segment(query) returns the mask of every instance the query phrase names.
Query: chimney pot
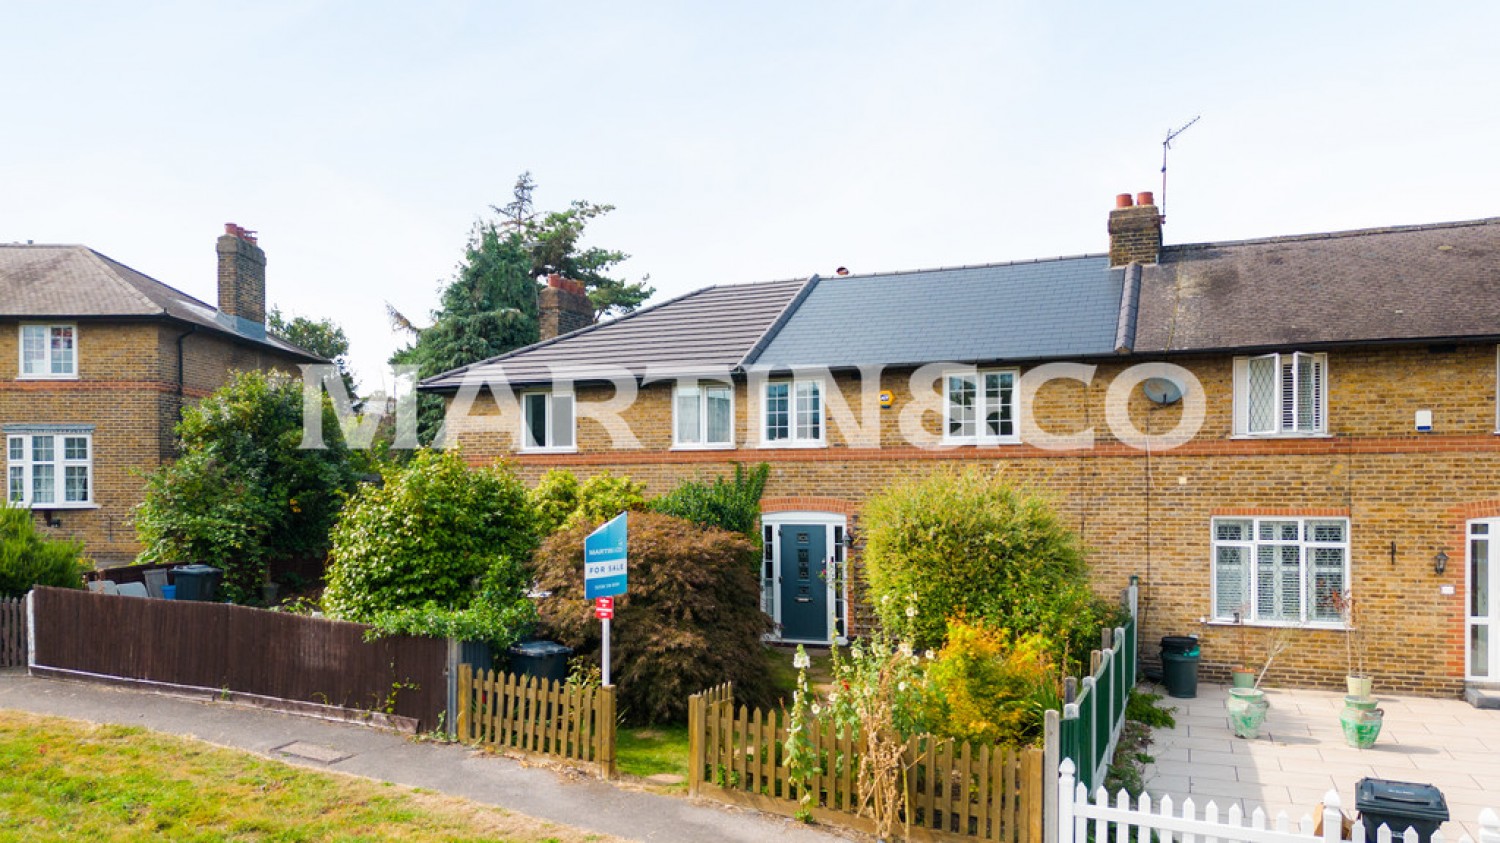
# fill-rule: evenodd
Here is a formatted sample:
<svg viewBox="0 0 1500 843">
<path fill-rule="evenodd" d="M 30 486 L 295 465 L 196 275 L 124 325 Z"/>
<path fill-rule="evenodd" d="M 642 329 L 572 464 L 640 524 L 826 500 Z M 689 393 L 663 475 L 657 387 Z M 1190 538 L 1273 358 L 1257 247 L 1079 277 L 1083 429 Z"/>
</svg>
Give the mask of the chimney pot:
<svg viewBox="0 0 1500 843">
<path fill-rule="evenodd" d="M 1154 205 L 1154 192 L 1146 191 L 1137 194 L 1136 203 L 1139 206 L 1147 206 Z"/>
<path fill-rule="evenodd" d="M 1157 211 L 1152 193 L 1143 191 L 1137 195 L 1138 204 L 1132 203 L 1130 194 L 1117 195 L 1117 207 L 1109 213 L 1108 228 L 1110 238 L 1109 261 L 1112 267 L 1124 266 L 1132 263 L 1153 264 L 1158 262 L 1162 241 L 1162 220 Z"/>
<path fill-rule="evenodd" d="M 1132 207 L 1133 203 L 1131 194 L 1127 193 L 1122 193 L 1116 195 L 1116 208 L 1120 209 Z"/>
</svg>

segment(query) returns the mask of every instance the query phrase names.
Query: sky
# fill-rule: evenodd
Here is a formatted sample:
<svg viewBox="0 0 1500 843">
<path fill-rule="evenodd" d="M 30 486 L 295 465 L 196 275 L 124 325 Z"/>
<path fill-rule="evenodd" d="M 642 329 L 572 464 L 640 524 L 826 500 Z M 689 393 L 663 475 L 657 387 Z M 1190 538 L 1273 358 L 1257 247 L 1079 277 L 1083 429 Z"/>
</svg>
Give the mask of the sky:
<svg viewBox="0 0 1500 843">
<path fill-rule="evenodd" d="M 1154 190 L 1162 203 L 1161 148 L 1167 132 L 1202 116 L 1170 149 L 1165 242 L 1188 243 L 1500 216 L 1500 3 L 921 2 L 473 2 L 43 3 L 0 0 L 0 79 L 8 117 L 0 125 L 0 242 L 81 243 L 196 297 L 216 303 L 214 240 L 231 221 L 256 231 L 268 256 L 268 301 L 288 314 L 333 319 L 347 331 L 362 390 L 387 383 L 386 358 L 411 339 L 390 328 L 386 303 L 425 324 L 475 222 L 506 202 L 518 173 L 532 171 L 539 210 L 581 199 L 617 207 L 590 227 L 586 243 L 631 254 L 619 273 L 629 281 L 648 276 L 657 302 L 704 286 L 852 272 L 892 271 L 1103 252 L 1114 194 Z"/>
</svg>

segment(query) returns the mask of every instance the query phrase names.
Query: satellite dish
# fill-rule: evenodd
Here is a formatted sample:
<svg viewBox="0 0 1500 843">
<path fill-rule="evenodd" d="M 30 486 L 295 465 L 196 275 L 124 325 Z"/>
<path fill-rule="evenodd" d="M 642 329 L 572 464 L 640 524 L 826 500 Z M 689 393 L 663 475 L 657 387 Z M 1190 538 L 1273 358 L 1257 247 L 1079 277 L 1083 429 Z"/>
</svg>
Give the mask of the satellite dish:
<svg viewBox="0 0 1500 843">
<path fill-rule="evenodd" d="M 1165 406 L 1175 404 L 1183 398 L 1183 389 L 1179 384 L 1169 378 L 1159 377 L 1151 377 L 1142 382 L 1142 391 L 1147 398 L 1158 405 Z"/>
</svg>

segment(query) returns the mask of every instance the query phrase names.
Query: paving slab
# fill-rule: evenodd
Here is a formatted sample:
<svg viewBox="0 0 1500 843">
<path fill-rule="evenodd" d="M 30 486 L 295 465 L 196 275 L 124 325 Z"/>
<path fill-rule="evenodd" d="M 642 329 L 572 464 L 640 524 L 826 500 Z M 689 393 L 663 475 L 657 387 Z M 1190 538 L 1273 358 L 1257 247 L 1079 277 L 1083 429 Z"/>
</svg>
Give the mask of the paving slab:
<svg viewBox="0 0 1500 843">
<path fill-rule="evenodd" d="M 1336 790 L 1346 813 L 1355 814 L 1354 787 L 1365 776 L 1437 785 L 1449 803 L 1451 819 L 1442 829 L 1452 839 L 1465 833 L 1478 840 L 1478 813 L 1487 807 L 1500 812 L 1500 710 L 1477 709 L 1462 700 L 1389 696 L 1375 692 L 1385 713 L 1384 728 L 1375 746 L 1363 751 L 1346 746 L 1338 718 L 1343 708 L 1343 694 L 1318 690 L 1267 689 L 1270 709 L 1262 736 L 1251 741 L 1232 737 L 1224 707 L 1229 695 L 1225 686 L 1199 682 L 1197 697 L 1189 700 L 1163 699 L 1163 705 L 1176 707 L 1177 727 L 1156 730 L 1149 752 L 1156 760 L 1147 770 L 1146 788 L 1155 801 L 1169 794 L 1178 802 L 1184 796 L 1215 798 L 1222 809 L 1236 802 L 1248 813 L 1259 806 L 1272 818 L 1284 811 L 1295 822 L 1312 811 L 1330 789 Z M 1229 740 L 1229 752 L 1218 750 L 1215 737 Z"/>
</svg>

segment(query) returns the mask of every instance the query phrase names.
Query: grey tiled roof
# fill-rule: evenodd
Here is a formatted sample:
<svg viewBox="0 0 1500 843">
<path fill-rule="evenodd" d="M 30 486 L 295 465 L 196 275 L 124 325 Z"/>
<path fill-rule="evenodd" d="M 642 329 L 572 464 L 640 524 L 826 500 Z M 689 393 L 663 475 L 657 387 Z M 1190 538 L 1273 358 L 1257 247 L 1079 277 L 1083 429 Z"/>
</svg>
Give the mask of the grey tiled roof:
<svg viewBox="0 0 1500 843">
<path fill-rule="evenodd" d="M 761 366 L 844 366 L 918 364 L 933 362 L 991 362 L 1113 354 L 1119 323 L 1124 269 L 1109 270 L 1106 256 L 1091 255 L 1038 261 L 822 279 L 753 362 Z"/>
<path fill-rule="evenodd" d="M 633 313 L 616 320 L 595 325 L 424 380 L 421 388 L 440 391 L 455 388 L 467 377 L 481 377 L 518 384 L 550 382 L 555 367 L 567 367 L 576 379 L 585 379 L 589 370 L 604 372 L 606 367 L 622 367 L 639 377 L 647 372 L 692 371 L 706 373 L 738 367 L 807 283 L 803 279 L 752 284 L 709 287 Z"/>
<path fill-rule="evenodd" d="M 264 332 L 263 327 L 230 317 L 207 304 L 86 247 L 77 245 L 0 244 L 0 318 L 164 317 L 183 321 L 312 361 L 321 361 L 320 357 Z"/>
<path fill-rule="evenodd" d="M 1354 231 L 1164 248 L 1159 265 L 1144 267 L 1135 352 L 1241 349 L 1408 340 L 1436 340 L 1500 336 L 1500 223 L 1500 219 Z"/>
</svg>

